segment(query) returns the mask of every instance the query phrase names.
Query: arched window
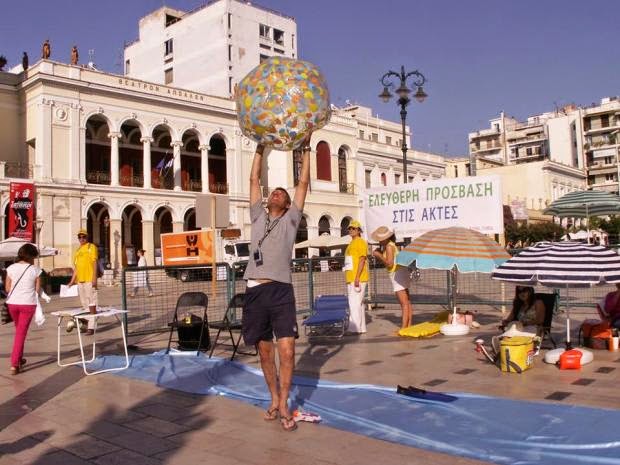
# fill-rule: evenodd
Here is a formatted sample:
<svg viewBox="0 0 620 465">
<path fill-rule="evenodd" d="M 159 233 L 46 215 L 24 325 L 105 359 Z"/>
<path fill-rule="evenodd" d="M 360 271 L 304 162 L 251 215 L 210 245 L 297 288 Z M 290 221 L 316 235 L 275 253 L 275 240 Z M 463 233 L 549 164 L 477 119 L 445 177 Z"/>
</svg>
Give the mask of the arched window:
<svg viewBox="0 0 620 465">
<path fill-rule="evenodd" d="M 318 225 L 319 231 L 319 235 L 324 234 L 324 233 L 331 234 L 330 223 L 329 218 L 325 216 L 322 216 L 319 221 Z"/>
<path fill-rule="evenodd" d="M 186 130 L 182 136 L 181 163 L 181 186 L 182 190 L 199 192 L 202 190 L 201 167 L 201 158 L 200 143 L 198 133 L 194 130 Z"/>
<path fill-rule="evenodd" d="M 152 131 L 153 142 L 151 146 L 151 179 L 152 187 L 171 190 L 174 186 L 173 151 L 171 144 L 172 139 L 169 128 L 164 125 L 159 125 Z"/>
<path fill-rule="evenodd" d="M 307 220 L 305 216 L 302 216 L 297 231 L 296 238 L 295 242 L 297 243 L 302 242 L 308 240 Z M 308 258 L 308 249 L 295 249 L 295 258 Z"/>
<path fill-rule="evenodd" d="M 344 147 L 340 147 L 338 151 L 338 166 L 339 184 L 339 188 L 340 192 L 345 193 L 348 191 L 347 173 L 346 158 L 346 152 Z"/>
<path fill-rule="evenodd" d="M 196 209 L 192 208 L 185 213 L 184 220 L 184 231 L 192 231 L 197 229 L 196 224 L 196 219 L 195 210 Z"/>
<path fill-rule="evenodd" d="M 142 136 L 138 123 L 134 120 L 129 120 L 122 123 L 121 130 L 122 135 L 120 139 L 119 150 L 119 183 L 123 186 L 143 187 L 143 143 L 140 141 Z"/>
<path fill-rule="evenodd" d="M 317 172 L 317 180 L 332 181 L 331 172 L 331 158 L 329 145 L 326 142 L 322 141 L 317 144 L 316 152 Z"/>
<path fill-rule="evenodd" d="M 387 184 L 387 178 L 385 172 L 381 173 L 381 184 L 384 186 L 388 185 Z"/>
<path fill-rule="evenodd" d="M 226 160 L 226 143 L 218 134 L 210 138 L 209 144 L 210 148 L 208 153 L 209 169 L 208 181 L 209 183 L 209 191 L 214 193 L 227 194 L 228 192 Z"/>
<path fill-rule="evenodd" d="M 319 236 L 323 234 L 331 234 L 330 221 L 327 216 L 322 216 L 319 221 L 318 228 Z M 330 254 L 328 250 L 321 248 L 319 251 L 319 256 L 323 257 L 324 256 L 329 256 Z"/>
<path fill-rule="evenodd" d="M 345 216 L 342 220 L 340 226 L 340 232 L 341 236 L 345 236 L 348 235 L 348 227 L 351 221 L 351 217 Z"/>
<path fill-rule="evenodd" d="M 110 130 L 106 119 L 99 115 L 94 115 L 88 119 L 86 124 L 85 141 L 85 157 L 86 179 L 89 184 L 97 184 L 110 185 L 111 181 L 111 147 L 110 140 L 108 136 Z"/>
</svg>

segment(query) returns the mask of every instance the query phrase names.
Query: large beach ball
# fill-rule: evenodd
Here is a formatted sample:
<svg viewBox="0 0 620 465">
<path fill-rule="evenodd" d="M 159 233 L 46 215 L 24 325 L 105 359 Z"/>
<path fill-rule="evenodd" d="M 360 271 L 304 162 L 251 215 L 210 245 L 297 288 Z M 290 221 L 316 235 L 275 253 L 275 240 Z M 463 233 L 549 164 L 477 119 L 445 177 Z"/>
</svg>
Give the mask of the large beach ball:
<svg viewBox="0 0 620 465">
<path fill-rule="evenodd" d="M 308 132 L 321 128 L 327 124 L 331 115 L 328 89 L 325 79 L 316 66 L 308 62 L 288 58 L 272 57 L 257 66 L 241 80 L 237 88 L 236 97 L 237 114 L 240 127 L 244 135 L 257 142 L 278 150 L 292 150 L 301 146 Z"/>
</svg>

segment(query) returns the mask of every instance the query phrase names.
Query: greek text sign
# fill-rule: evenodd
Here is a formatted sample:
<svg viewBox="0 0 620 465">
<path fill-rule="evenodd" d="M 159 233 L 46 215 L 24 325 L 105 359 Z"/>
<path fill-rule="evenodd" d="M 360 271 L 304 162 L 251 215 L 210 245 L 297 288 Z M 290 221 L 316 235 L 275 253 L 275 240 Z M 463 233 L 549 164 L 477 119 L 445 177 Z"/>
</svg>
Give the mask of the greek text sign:
<svg viewBox="0 0 620 465">
<path fill-rule="evenodd" d="M 500 176 L 481 176 L 475 177 L 436 180 L 369 189 L 364 194 L 363 206 L 366 220 L 366 229 L 369 233 L 378 227 L 384 225 L 394 229 L 399 239 L 406 237 L 414 237 L 431 230 L 454 226 L 466 227 L 486 234 L 503 233 L 503 213 Z"/>
</svg>

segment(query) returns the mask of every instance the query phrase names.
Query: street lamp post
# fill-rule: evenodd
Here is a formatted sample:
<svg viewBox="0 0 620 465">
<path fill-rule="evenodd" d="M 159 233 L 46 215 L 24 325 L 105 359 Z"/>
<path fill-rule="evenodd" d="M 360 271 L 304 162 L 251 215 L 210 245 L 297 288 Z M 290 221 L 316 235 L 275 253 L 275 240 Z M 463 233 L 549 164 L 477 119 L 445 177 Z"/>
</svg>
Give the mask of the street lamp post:
<svg viewBox="0 0 620 465">
<path fill-rule="evenodd" d="M 397 103 L 401 108 L 400 112 L 402 125 L 402 145 L 401 147 L 403 155 L 403 183 L 407 183 L 407 154 L 406 131 L 406 120 L 407 112 L 406 108 L 411 100 L 409 96 L 411 90 L 407 85 L 407 81 L 410 77 L 413 85 L 417 88 L 413 97 L 421 103 L 425 100 L 427 96 L 422 87 L 426 80 L 425 76 L 417 70 L 406 72 L 404 66 L 401 66 L 400 72 L 389 71 L 384 74 L 380 80 L 384 88 L 379 97 L 386 103 L 391 99 L 392 95 L 389 89 L 395 86 L 395 81 L 400 84 L 396 91 L 398 98 Z"/>
</svg>

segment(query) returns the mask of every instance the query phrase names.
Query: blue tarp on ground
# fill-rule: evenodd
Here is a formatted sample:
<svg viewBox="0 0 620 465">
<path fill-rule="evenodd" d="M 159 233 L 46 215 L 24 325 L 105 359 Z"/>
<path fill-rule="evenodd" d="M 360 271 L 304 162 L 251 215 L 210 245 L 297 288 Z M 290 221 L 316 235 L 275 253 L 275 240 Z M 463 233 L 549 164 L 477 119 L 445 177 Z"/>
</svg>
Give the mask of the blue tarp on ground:
<svg viewBox="0 0 620 465">
<path fill-rule="evenodd" d="M 548 403 L 520 401 L 462 393 L 408 397 L 396 393 L 394 388 L 366 385 L 342 384 L 295 376 L 291 392 L 292 407 L 300 406 L 322 416 L 324 425 L 405 445 L 502 464 L 519 465 L 620 464 L 620 410 L 602 409 Z M 269 395 L 260 371 L 239 363 L 192 355 L 169 356 L 159 353 L 146 356 L 132 356 L 129 369 L 114 374 L 156 383 L 160 387 L 208 395 L 223 395 L 266 408 L 269 402 Z M 109 356 L 96 360 L 96 365 L 109 367 L 122 365 L 121 357 Z"/>
</svg>

